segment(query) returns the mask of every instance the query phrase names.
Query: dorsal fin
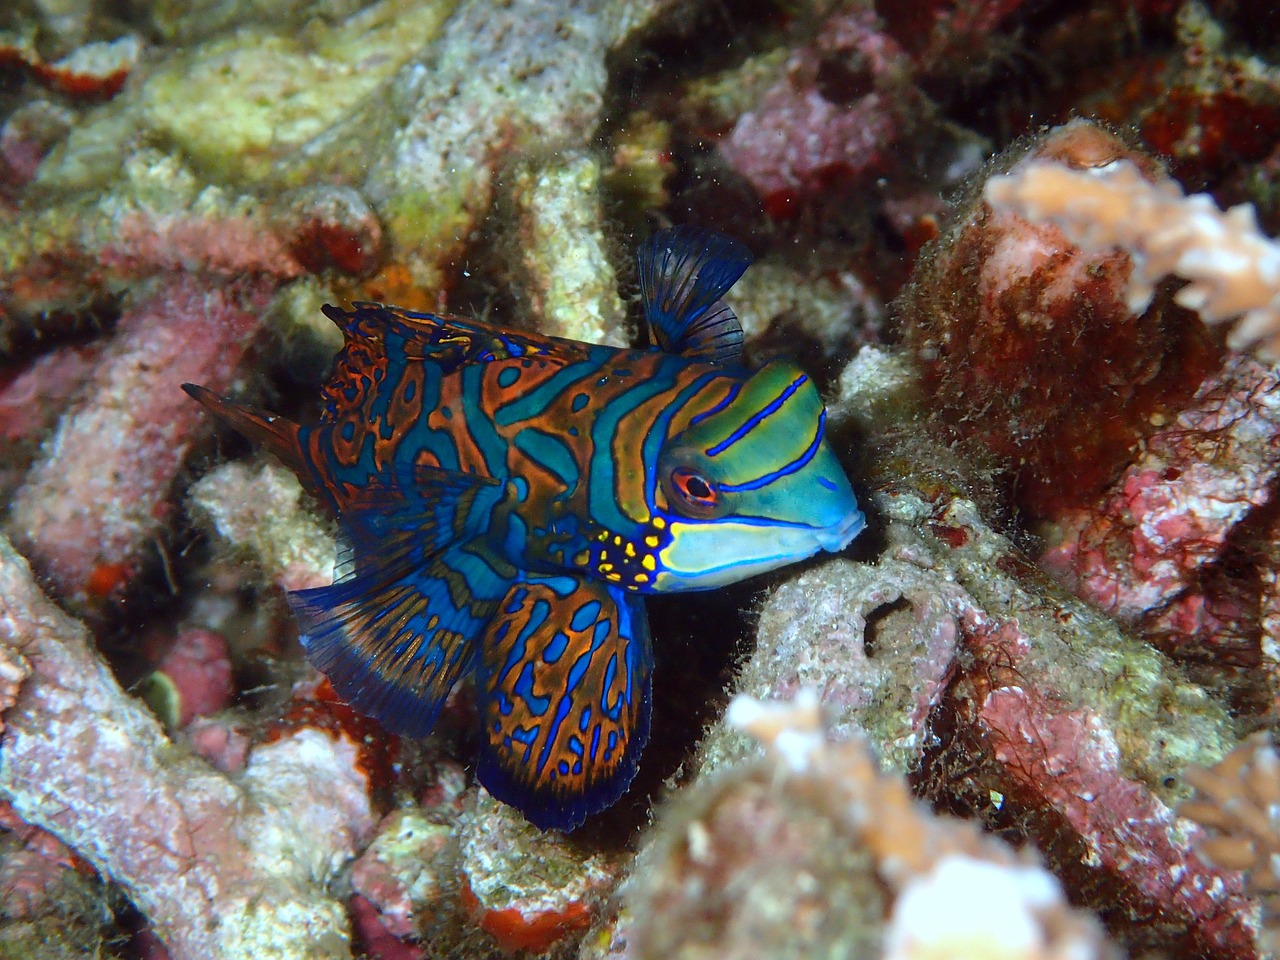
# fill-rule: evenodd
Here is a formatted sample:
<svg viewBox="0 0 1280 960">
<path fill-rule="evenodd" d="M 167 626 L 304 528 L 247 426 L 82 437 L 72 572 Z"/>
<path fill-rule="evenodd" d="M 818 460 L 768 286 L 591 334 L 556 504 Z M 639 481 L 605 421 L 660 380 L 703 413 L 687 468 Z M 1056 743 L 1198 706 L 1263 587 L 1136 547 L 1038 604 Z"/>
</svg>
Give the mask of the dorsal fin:
<svg viewBox="0 0 1280 960">
<path fill-rule="evenodd" d="M 484 363 L 513 357 L 558 355 L 571 349 L 572 342 L 530 333 L 508 330 L 483 322 L 455 316 L 415 312 L 381 303 L 355 302 L 350 310 L 327 304 L 321 309 L 342 331 L 346 341 L 321 392 L 327 416 L 333 418 L 362 407 L 369 392 L 377 389 L 387 370 L 408 362 L 429 361 L 447 374 L 465 364 Z"/>
<path fill-rule="evenodd" d="M 657 345 L 665 351 L 722 362 L 738 360 L 743 338 L 740 324 L 730 308 L 719 299 L 749 267 L 754 258 L 743 244 L 721 233 L 700 227 L 680 226 L 656 232 L 637 251 L 640 284 L 646 317 Z"/>
</svg>

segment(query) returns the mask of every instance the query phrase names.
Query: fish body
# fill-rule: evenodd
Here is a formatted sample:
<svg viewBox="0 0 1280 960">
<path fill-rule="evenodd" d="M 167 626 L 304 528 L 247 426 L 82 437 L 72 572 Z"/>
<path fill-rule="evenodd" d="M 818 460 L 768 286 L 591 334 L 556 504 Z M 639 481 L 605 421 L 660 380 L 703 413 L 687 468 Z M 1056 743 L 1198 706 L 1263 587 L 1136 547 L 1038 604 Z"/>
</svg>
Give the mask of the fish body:
<svg viewBox="0 0 1280 960">
<path fill-rule="evenodd" d="M 811 379 L 792 363 L 778 360 L 753 373 L 740 365 L 741 328 L 720 297 L 751 262 L 744 247 L 711 231 L 679 228 L 654 235 L 639 252 L 646 317 L 660 349 L 626 350 L 510 330 L 479 321 L 411 312 L 378 304 L 323 308 L 346 336 L 316 424 L 304 427 L 189 386 L 188 391 L 226 421 L 278 454 L 339 517 L 350 552 L 333 586 L 290 593 L 308 655 L 346 700 L 397 733 L 419 737 L 429 732 L 450 689 L 464 675 L 476 679 L 484 730 L 478 776 L 487 789 L 543 828 L 571 829 L 625 791 L 648 733 L 652 654 L 642 594 L 707 589 L 847 544 L 864 523 L 847 478 L 825 440 L 825 410 Z"/>
</svg>

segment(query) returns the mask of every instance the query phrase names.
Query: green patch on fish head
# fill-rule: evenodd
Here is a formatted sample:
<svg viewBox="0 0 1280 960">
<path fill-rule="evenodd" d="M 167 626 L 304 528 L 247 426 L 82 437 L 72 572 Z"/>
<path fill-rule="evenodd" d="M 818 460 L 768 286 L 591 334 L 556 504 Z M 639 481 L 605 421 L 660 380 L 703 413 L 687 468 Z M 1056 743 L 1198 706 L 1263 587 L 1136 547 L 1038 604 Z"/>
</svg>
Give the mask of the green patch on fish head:
<svg viewBox="0 0 1280 960">
<path fill-rule="evenodd" d="M 774 361 L 746 379 L 738 390 L 710 409 L 693 417 L 688 428 L 666 443 L 658 460 L 658 477 L 668 529 L 667 541 L 660 554 L 655 589 L 668 591 L 704 589 L 729 583 L 805 558 L 821 550 L 840 551 L 865 525 L 846 474 L 825 439 L 826 411 L 813 381 L 791 361 Z"/>
</svg>

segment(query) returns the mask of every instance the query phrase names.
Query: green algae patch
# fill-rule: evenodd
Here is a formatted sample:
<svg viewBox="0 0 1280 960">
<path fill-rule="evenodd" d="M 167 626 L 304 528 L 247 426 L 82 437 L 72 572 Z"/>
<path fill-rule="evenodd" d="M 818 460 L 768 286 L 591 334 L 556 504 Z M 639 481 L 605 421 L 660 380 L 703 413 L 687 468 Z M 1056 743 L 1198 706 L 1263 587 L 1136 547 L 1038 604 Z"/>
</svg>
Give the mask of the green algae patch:
<svg viewBox="0 0 1280 960">
<path fill-rule="evenodd" d="M 386 0 L 334 26 L 315 21 L 297 35 L 284 35 L 261 27 L 241 29 L 198 46 L 165 62 L 148 80 L 137 99 L 143 126 L 184 152 L 197 167 L 222 180 L 263 180 L 280 159 L 332 126 L 434 39 L 454 6 L 454 0 L 433 0 L 411 5 Z"/>
</svg>

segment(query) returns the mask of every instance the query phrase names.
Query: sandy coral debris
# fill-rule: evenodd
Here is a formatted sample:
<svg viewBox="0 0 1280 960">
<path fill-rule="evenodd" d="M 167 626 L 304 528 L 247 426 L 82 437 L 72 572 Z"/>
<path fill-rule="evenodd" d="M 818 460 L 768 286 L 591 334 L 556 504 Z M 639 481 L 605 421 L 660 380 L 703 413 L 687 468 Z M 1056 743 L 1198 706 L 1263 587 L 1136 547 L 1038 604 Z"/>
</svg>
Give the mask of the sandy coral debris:
<svg viewBox="0 0 1280 960">
<path fill-rule="evenodd" d="M 0 788 L 26 822 L 48 829 L 126 891 L 165 942 L 174 960 L 229 960 L 253 957 L 341 958 L 349 956 L 346 912 L 323 888 L 336 869 L 370 833 L 373 826 L 365 778 L 355 768 L 356 746 L 318 731 L 308 731 L 255 749 L 242 780 L 233 781 L 172 746 L 158 723 L 140 703 L 123 692 L 88 642 L 85 629 L 42 596 L 21 556 L 0 541 L 0 645 L 22 653 L 34 666 L 16 706 L 7 711 Z"/>
<path fill-rule="evenodd" d="M 429 289 L 441 286 L 441 266 L 457 258 L 471 232 L 492 203 L 508 158 L 517 149 L 535 157 L 585 147 L 599 122 L 607 77 L 605 58 L 671 5 L 670 0 L 590 4 L 575 0 L 559 4 L 522 0 L 497 6 L 482 0 L 465 0 L 445 25 L 428 67 L 419 63 L 402 71 L 393 84 L 404 121 L 389 137 L 384 150 L 374 158 L 365 187 L 419 283 Z M 360 136 L 365 119 L 357 114 L 311 147 L 344 150 L 343 139 Z"/>
<path fill-rule="evenodd" d="M 523 275 L 517 282 L 525 294 L 538 329 L 553 335 L 615 346 L 627 346 L 623 305 L 618 295 L 615 272 L 606 255 L 599 187 L 600 162 L 584 151 L 557 155 L 555 162 L 520 171 L 514 179 L 513 190 L 520 225 L 518 247 L 522 254 Z"/>
<path fill-rule="evenodd" d="M 382 925 L 391 935 L 402 938 L 416 935 L 415 913 L 432 908 L 443 894 L 448 878 L 442 875 L 446 865 L 445 851 L 453 834 L 453 825 L 430 820 L 418 809 L 401 809 L 388 814 L 378 826 L 376 836 L 352 867 L 351 880 L 354 890 L 373 906 Z"/>
<path fill-rule="evenodd" d="M 1130 309 L 1139 313 L 1150 303 L 1157 281 L 1171 273 L 1189 282 L 1174 295 L 1177 302 L 1200 313 L 1206 323 L 1235 322 L 1227 338 L 1233 349 L 1254 350 L 1266 362 L 1280 361 L 1280 245 L 1260 231 L 1252 205 L 1240 205 L 1223 212 L 1208 194 L 1186 195 L 1174 180 L 1151 181 L 1130 163 L 1118 161 L 1086 170 L 1074 170 L 1049 162 L 1033 162 L 989 181 L 984 191 L 987 201 L 998 208 L 1015 210 L 1034 221 L 1050 221 L 1061 227 L 1072 242 L 1093 251 L 1120 248 L 1132 256 L 1134 267 L 1129 279 L 1128 298 Z"/>
<path fill-rule="evenodd" d="M 620 874 L 618 859 L 603 852 L 579 852 L 562 833 L 538 831 L 514 809 L 498 802 L 481 789 L 459 825 L 464 906 L 474 921 L 505 951 L 530 950 L 542 953 L 556 944 L 577 939 L 586 931 Z"/>
<path fill-rule="evenodd" d="M 291 591 L 331 584 L 338 555 L 335 525 L 307 507 L 310 501 L 293 472 L 271 460 L 257 464 L 227 463 L 208 473 L 188 490 L 188 509 L 196 521 L 212 530 L 237 558 L 252 560 L 268 579 Z"/>
</svg>

